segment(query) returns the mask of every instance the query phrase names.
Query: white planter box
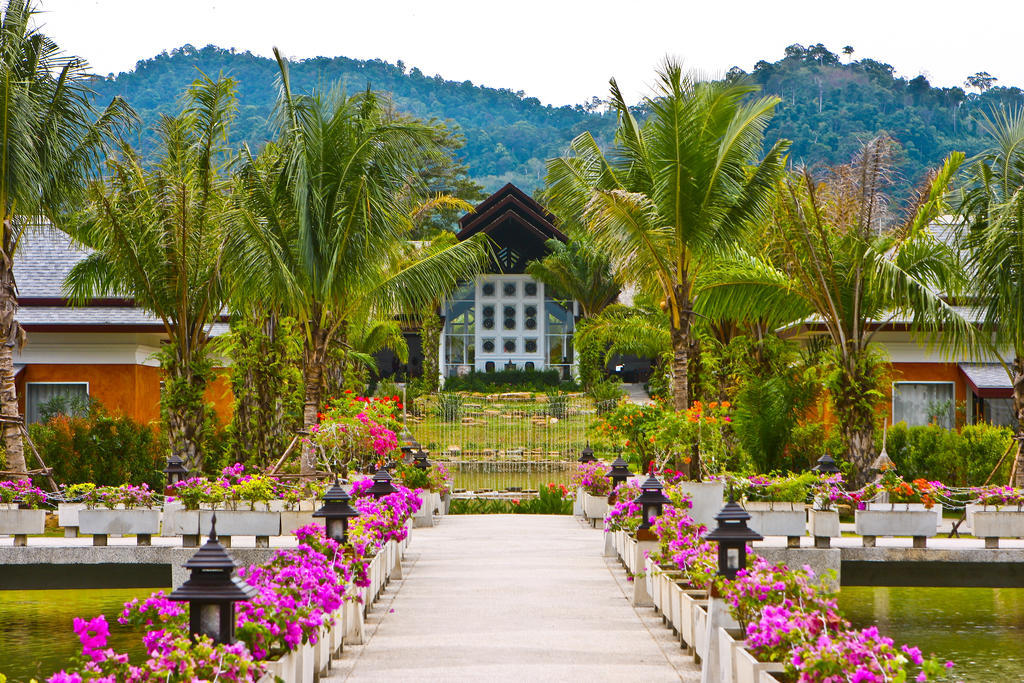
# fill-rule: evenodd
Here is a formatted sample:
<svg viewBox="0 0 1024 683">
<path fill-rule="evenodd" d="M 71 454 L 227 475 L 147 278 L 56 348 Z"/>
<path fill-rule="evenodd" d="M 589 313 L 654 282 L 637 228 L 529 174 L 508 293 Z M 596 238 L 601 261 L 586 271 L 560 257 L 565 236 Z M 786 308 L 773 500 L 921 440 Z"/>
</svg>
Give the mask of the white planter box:
<svg viewBox="0 0 1024 683">
<path fill-rule="evenodd" d="M 80 511 L 86 509 L 85 503 L 58 503 L 58 522 L 59 526 L 66 528 L 79 526 L 79 515 Z"/>
<path fill-rule="evenodd" d="M 281 531 L 281 513 L 265 511 L 251 511 L 215 510 L 217 521 L 217 532 L 219 536 L 279 536 Z M 192 535 L 208 536 L 214 511 L 202 510 L 181 510 L 168 513 L 164 521 L 163 536 Z"/>
<path fill-rule="evenodd" d="M 841 531 L 838 511 L 834 510 L 808 510 L 808 526 L 810 535 L 816 537 L 826 537 L 835 538 L 841 536 Z"/>
<path fill-rule="evenodd" d="M 648 595 L 651 597 L 655 607 L 659 607 L 658 602 L 660 597 L 659 592 L 655 586 L 655 582 L 660 574 L 660 570 L 656 564 L 648 557 L 643 559 L 644 565 L 644 579 Z"/>
<path fill-rule="evenodd" d="M 293 534 L 295 530 L 316 522 L 322 525 L 323 523 L 322 519 L 315 519 L 312 517 L 313 511 L 303 511 L 287 510 L 280 512 L 280 535 L 285 536 Z M 218 532 L 220 532 L 220 517 L 218 514 Z"/>
<path fill-rule="evenodd" d="M 11 535 L 36 535 L 43 534 L 45 529 L 45 510 L 23 510 L 12 507 L 7 509 L 0 509 L 0 534 Z"/>
<path fill-rule="evenodd" d="M 638 573 L 638 569 L 634 563 L 634 559 L 636 555 L 637 542 L 635 538 L 629 535 L 625 535 L 623 547 L 625 563 L 626 568 L 632 575 Z"/>
<path fill-rule="evenodd" d="M 798 537 L 804 535 L 807 526 L 805 508 L 803 504 L 791 503 L 756 502 L 747 502 L 745 508 L 751 517 L 748 523 L 749 527 L 764 536 L 775 536 Z"/>
<path fill-rule="evenodd" d="M 431 492 L 430 497 L 430 503 L 433 507 L 433 509 L 437 514 L 442 515 L 444 514 L 444 505 L 442 497 L 439 493 L 435 492 Z"/>
<path fill-rule="evenodd" d="M 934 512 L 929 510 L 856 510 L 855 515 L 855 525 L 856 533 L 862 536 L 901 536 L 930 537 L 936 535 L 938 526 L 937 518 Z"/>
<path fill-rule="evenodd" d="M 691 612 L 692 616 L 692 634 L 694 650 L 696 654 L 702 661 L 706 660 L 708 652 L 707 633 L 707 625 L 708 615 L 706 605 L 700 606 L 695 605 Z"/>
<path fill-rule="evenodd" d="M 584 500 L 584 514 L 589 519 L 598 519 L 602 520 L 607 512 L 608 508 L 608 504 L 607 497 L 603 496 L 593 496 L 586 492 Z"/>
<path fill-rule="evenodd" d="M 735 683 L 736 679 L 735 662 L 735 651 L 743 649 L 744 641 L 737 641 L 725 628 L 719 627 L 717 635 L 717 645 L 719 649 L 718 655 L 719 669 L 719 679 L 720 683 Z"/>
<path fill-rule="evenodd" d="M 696 636 L 697 610 L 707 606 L 707 592 L 683 589 L 681 599 L 681 608 L 680 622 L 682 639 L 688 647 L 696 649 Z"/>
<path fill-rule="evenodd" d="M 709 530 L 714 528 L 718 525 L 714 518 L 721 510 L 724 505 L 723 498 L 723 482 L 718 481 L 714 482 L 681 482 L 677 485 L 680 490 L 692 499 L 692 507 L 688 514 L 697 522 L 706 526 Z"/>
<path fill-rule="evenodd" d="M 84 509 L 79 512 L 79 529 L 82 534 L 103 535 L 119 534 L 124 535 L 136 535 L 140 534 L 151 535 L 158 534 L 160 530 L 160 519 L 161 513 L 159 509 L 130 509 L 126 510 L 92 509 Z"/>
<path fill-rule="evenodd" d="M 582 488 L 578 488 L 575 493 L 575 497 L 573 507 L 573 516 L 583 516 L 583 500 L 584 492 Z"/>
<path fill-rule="evenodd" d="M 1024 538 L 1024 511 L 1018 511 L 1014 509 L 997 510 L 978 510 L 973 513 L 973 535 L 982 538 Z"/>
<path fill-rule="evenodd" d="M 296 673 L 296 659 L 294 650 L 286 653 L 276 660 L 263 662 L 267 673 L 260 679 L 258 683 L 274 683 L 278 679 L 286 681 L 294 680 Z"/>
<path fill-rule="evenodd" d="M 761 662 L 754 658 L 746 648 L 738 648 L 734 651 L 735 683 L 762 683 L 762 673 L 782 672 L 785 668 L 783 663 L 775 663 Z"/>
</svg>

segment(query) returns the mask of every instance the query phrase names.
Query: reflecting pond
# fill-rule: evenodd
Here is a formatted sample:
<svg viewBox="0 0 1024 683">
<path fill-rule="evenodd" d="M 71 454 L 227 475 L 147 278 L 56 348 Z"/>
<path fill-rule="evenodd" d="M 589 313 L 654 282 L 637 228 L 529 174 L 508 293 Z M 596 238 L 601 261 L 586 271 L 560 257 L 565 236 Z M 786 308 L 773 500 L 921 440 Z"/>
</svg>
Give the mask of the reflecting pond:
<svg viewBox="0 0 1024 683">
<path fill-rule="evenodd" d="M 137 597 L 145 597 L 153 593 L 153 589 L 133 588 L 126 589 L 0 591 L 0 673 L 6 674 L 11 682 L 28 681 L 33 677 L 41 680 L 68 665 L 72 657 L 80 654 L 80 643 L 73 630 L 73 618 L 78 617 L 90 619 L 100 614 L 105 614 L 111 631 L 109 645 L 119 652 L 128 652 L 134 662 L 144 654 L 140 635 L 135 629 L 118 625 L 116 620 L 125 602 Z"/>
<path fill-rule="evenodd" d="M 956 664 L 955 679 L 972 683 L 1011 682 L 1024 681 L 1024 589 L 958 588 L 925 588 L 843 587 L 839 597 L 840 608 L 857 627 L 877 624 L 882 633 L 892 638 L 899 644 L 905 643 L 918 646 L 924 654 L 933 653 L 943 661 L 952 659 Z"/>
</svg>

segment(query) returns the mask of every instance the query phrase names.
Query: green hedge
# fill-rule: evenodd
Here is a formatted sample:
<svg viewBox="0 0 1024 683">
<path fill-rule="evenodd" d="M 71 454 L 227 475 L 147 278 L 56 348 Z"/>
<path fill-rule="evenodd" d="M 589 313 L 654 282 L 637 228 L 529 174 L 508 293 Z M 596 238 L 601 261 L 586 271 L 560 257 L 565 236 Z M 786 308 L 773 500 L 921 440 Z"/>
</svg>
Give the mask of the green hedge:
<svg viewBox="0 0 1024 683">
<path fill-rule="evenodd" d="M 471 371 L 465 375 L 446 378 L 444 384 L 444 391 L 449 392 L 463 391 L 487 393 L 502 390 L 544 392 L 556 388 L 576 387 L 575 383 L 562 383 L 558 369 L 542 370 L 522 370 L 516 369 L 491 372 L 481 372 Z"/>
<path fill-rule="evenodd" d="M 982 424 L 964 426 L 959 432 L 933 425 L 909 427 L 903 422 L 894 425 L 889 429 L 886 448 L 898 471 L 906 479 L 924 478 L 958 486 L 981 486 L 1012 442 L 1012 431 L 1008 428 Z M 1004 461 L 1000 469 L 991 479 L 991 483 L 1006 483 L 1013 460 L 1011 453 Z"/>
<path fill-rule="evenodd" d="M 68 484 L 90 482 L 100 485 L 140 484 L 145 482 L 158 491 L 163 488 L 166 445 L 157 430 L 126 417 L 110 415 L 95 401 L 84 416 L 51 415 L 45 423 L 29 425 L 29 433 L 47 466 L 53 468 L 53 476 L 58 483 Z"/>
<path fill-rule="evenodd" d="M 534 498 L 524 498 L 519 500 L 478 498 L 468 499 L 453 499 L 450 503 L 449 514 L 553 514 L 568 515 L 572 514 L 573 500 L 562 499 L 561 490 L 557 487 L 553 489 L 549 488 L 540 489 L 538 497 Z"/>
</svg>

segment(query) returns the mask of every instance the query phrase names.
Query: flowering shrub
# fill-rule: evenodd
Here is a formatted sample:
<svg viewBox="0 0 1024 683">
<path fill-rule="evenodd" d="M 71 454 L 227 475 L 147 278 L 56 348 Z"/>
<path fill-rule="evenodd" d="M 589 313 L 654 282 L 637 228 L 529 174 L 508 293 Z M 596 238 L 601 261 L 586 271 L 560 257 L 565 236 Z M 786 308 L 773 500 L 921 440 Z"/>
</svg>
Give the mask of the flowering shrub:
<svg viewBox="0 0 1024 683">
<path fill-rule="evenodd" d="M 766 605 L 780 605 L 802 611 L 819 613 L 823 621 L 834 629 L 845 624 L 839 616 L 834 594 L 827 581 L 817 579 L 810 567 L 794 570 L 784 566 L 774 566 L 762 557 L 756 557 L 751 567 L 739 570 L 734 581 L 723 583 L 723 595 L 732 615 L 744 629 L 755 620 Z"/>
<path fill-rule="evenodd" d="M 441 463 L 433 463 L 428 470 L 428 478 L 430 491 L 444 495 L 453 489 L 453 479 L 451 474 L 447 468 Z"/>
<path fill-rule="evenodd" d="M 298 548 L 278 550 L 267 563 L 239 568 L 238 575 L 258 591 L 252 600 L 236 604 L 236 633 L 240 641 L 230 646 L 214 645 L 205 636 L 192 643 L 187 634 L 188 604 L 170 601 L 162 591 L 126 604 L 118 622 L 144 626 L 148 629 L 143 639 L 148 659 L 139 666 L 132 665 L 126 655 L 106 647 L 109 629 L 103 615 L 90 621 L 75 619 L 75 629 L 82 645 L 82 655 L 73 671 L 61 671 L 48 679 L 49 683 L 93 680 L 138 682 L 256 681 L 265 673 L 260 661 L 273 658 L 306 643 L 316 643 L 325 624 L 346 600 L 356 600 L 357 594 L 347 590 L 348 585 L 369 586 L 368 560 L 387 540 L 404 538 L 406 521 L 420 504 L 416 493 L 399 486 L 399 491 L 376 501 L 366 496 L 356 501 L 363 514 L 352 525 L 361 529 L 345 548 L 325 537 L 323 525 L 312 524 L 297 530 Z M 224 477 L 243 477 L 237 470 Z"/>
<path fill-rule="evenodd" d="M 27 480 L 12 480 L 8 481 L 0 481 L 0 503 L 5 504 L 19 503 L 32 509 L 36 509 L 47 501 L 47 494 Z"/>
<path fill-rule="evenodd" d="M 605 532 L 622 530 L 633 531 L 638 528 L 640 521 L 641 507 L 633 501 L 641 494 L 639 482 L 628 481 L 615 487 L 613 492 L 614 502 L 610 505 L 605 517 Z"/>
<path fill-rule="evenodd" d="M 160 503 L 156 493 L 144 482 L 139 486 L 128 484 L 117 486 L 106 486 L 98 487 L 92 486 L 81 493 L 80 500 L 90 508 L 101 507 L 112 510 L 122 506 L 126 509 L 145 508 L 152 508 Z"/>
<path fill-rule="evenodd" d="M 310 427 L 310 436 L 303 441 L 314 445 L 337 465 L 336 469 L 354 468 L 358 470 L 366 470 L 373 462 L 386 459 L 397 451 L 399 446 L 397 432 L 400 426 L 395 416 L 402 406 L 398 397 L 376 397 L 370 398 L 346 394 L 343 398 L 330 401 L 319 416 L 321 422 Z"/>
<path fill-rule="evenodd" d="M 611 490 L 611 481 L 607 478 L 608 466 L 599 461 L 578 463 L 570 478 L 570 486 L 573 491 L 581 488 L 587 493 L 594 496 L 607 496 Z"/>
<path fill-rule="evenodd" d="M 756 475 L 732 479 L 734 485 L 743 496 L 752 500 L 761 500 L 775 502 L 785 502 L 802 503 L 806 501 L 810 493 L 818 482 L 819 476 L 813 472 L 806 472 L 798 474 L 794 473 L 774 476 Z"/>
<path fill-rule="evenodd" d="M 983 505 L 994 506 L 998 508 L 1004 506 L 1017 506 L 1019 511 L 1024 504 L 1024 490 L 1015 488 L 1011 486 L 984 486 L 982 487 L 976 487 L 971 489 L 971 496 L 976 502 Z"/>
<path fill-rule="evenodd" d="M 913 680 L 920 682 L 935 680 L 953 666 L 952 661 L 942 665 L 934 658 L 925 660 L 918 648 L 903 646 L 897 650 L 892 639 L 882 636 L 875 625 L 861 630 L 842 630 L 832 634 L 825 632 L 794 649 L 785 665 L 788 672 L 797 674 L 799 683 L 883 683 L 889 681 L 905 681 L 914 676 Z"/>
</svg>

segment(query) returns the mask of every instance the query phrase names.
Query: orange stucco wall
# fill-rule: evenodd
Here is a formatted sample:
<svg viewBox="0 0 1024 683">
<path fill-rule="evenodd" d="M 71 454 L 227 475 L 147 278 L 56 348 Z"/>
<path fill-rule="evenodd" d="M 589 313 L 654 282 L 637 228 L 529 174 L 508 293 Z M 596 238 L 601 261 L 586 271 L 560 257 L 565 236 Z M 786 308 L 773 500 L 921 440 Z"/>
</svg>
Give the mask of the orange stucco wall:
<svg viewBox="0 0 1024 683">
<path fill-rule="evenodd" d="M 915 363 L 900 362 L 892 364 L 892 375 L 890 382 L 909 381 L 934 382 L 954 382 L 954 390 L 955 402 L 959 408 L 968 398 L 968 388 L 965 380 L 956 363 Z M 887 392 L 886 413 L 891 423 L 892 418 L 891 395 L 891 390 Z M 957 416 L 958 423 L 964 416 L 958 411 Z"/>
<path fill-rule="evenodd" d="M 17 376 L 17 382 L 20 410 L 24 415 L 25 385 L 30 382 L 89 382 L 89 396 L 100 401 L 111 413 L 129 416 L 144 423 L 160 421 L 160 383 L 163 375 L 159 368 L 133 364 L 30 364 Z M 206 400 L 212 404 L 220 422 L 225 424 L 232 415 L 233 397 L 230 389 L 229 374 L 227 370 L 219 370 L 217 376 L 205 393 Z"/>
</svg>

